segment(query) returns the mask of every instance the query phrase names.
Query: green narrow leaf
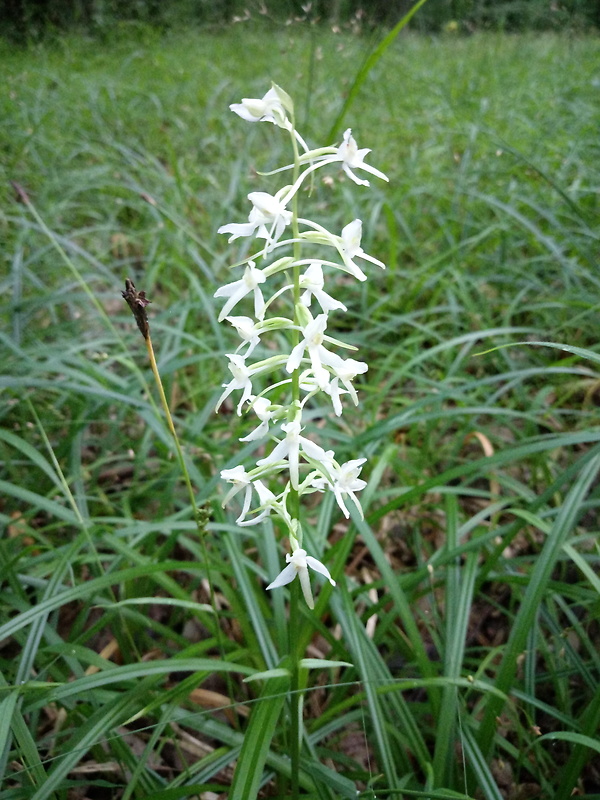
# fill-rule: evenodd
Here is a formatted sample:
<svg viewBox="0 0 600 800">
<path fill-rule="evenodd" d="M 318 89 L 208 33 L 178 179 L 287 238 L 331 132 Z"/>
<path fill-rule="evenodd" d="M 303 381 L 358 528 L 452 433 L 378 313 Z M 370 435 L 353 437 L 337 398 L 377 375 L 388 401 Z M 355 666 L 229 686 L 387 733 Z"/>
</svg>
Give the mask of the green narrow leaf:
<svg viewBox="0 0 600 800">
<path fill-rule="evenodd" d="M 567 538 L 572 532 L 583 503 L 600 467 L 600 457 L 598 445 L 579 460 L 586 462 L 557 515 L 533 570 L 530 576 L 526 592 L 515 619 L 497 676 L 496 687 L 504 693 L 509 694 L 517 670 L 518 658 L 525 648 L 527 637 L 535 621 L 539 606 L 543 600 L 553 569 L 562 552 Z M 478 740 L 481 751 L 486 754 L 490 751 L 496 727 L 496 718 L 501 712 L 503 703 L 491 695 L 478 734 Z"/>
<path fill-rule="evenodd" d="M 425 2 L 427 0 L 419 0 L 384 38 L 381 42 L 369 55 L 359 70 L 353 83 L 348 92 L 346 100 L 340 112 L 334 122 L 327 137 L 328 143 L 333 143 L 337 133 L 340 128 L 347 113 L 359 92 L 369 73 L 374 67 L 394 41 L 400 32 Z"/>
<path fill-rule="evenodd" d="M 233 537 L 227 533 L 223 538 L 234 575 L 236 579 L 240 604 L 245 608 L 248 619 L 245 625 L 245 630 L 248 635 L 251 631 L 255 637 L 267 667 L 274 669 L 279 660 L 269 627 L 266 623 L 259 605 L 256 601 L 255 594 L 257 590 L 256 584 L 251 580 L 243 555 L 235 545 Z"/>
<path fill-rule="evenodd" d="M 446 600 L 444 676 L 455 681 L 460 676 L 477 572 L 477 552 L 469 552 L 463 567 L 457 556 L 448 567 L 446 586 Z M 437 787 L 453 784 L 453 772 L 456 764 L 455 749 L 456 728 L 460 713 L 457 686 L 449 684 L 444 688 L 436 729 L 439 733 L 436 737 L 433 770 Z M 447 549 L 457 551 L 459 544 L 457 533 L 457 502 L 455 496 L 448 496 L 446 500 L 447 515 Z"/>
<path fill-rule="evenodd" d="M 544 347 L 553 348 L 563 352 L 569 352 L 582 358 L 588 360 L 593 361 L 600 364 L 600 354 L 586 348 L 582 348 L 562 343 L 543 341 L 521 341 L 519 342 L 513 342 L 499 345 L 488 350 L 483 351 L 473 354 L 477 356 L 508 348 L 523 346 L 528 347 Z"/>
<path fill-rule="evenodd" d="M 331 598 L 341 625 L 357 670 L 363 683 L 369 710 L 369 718 L 373 733 L 373 740 L 376 745 L 381 769 L 389 786 L 396 786 L 398 782 L 398 769 L 406 773 L 412 769 L 409 751 L 413 753 L 418 762 L 422 764 L 428 760 L 428 754 L 424 742 L 413 717 L 403 698 L 396 692 L 382 702 L 377 690 L 379 685 L 395 683 L 376 648 L 366 634 L 358 619 L 349 594 L 344 586 L 340 586 L 340 592 Z M 403 742 L 400 748 L 390 733 L 391 728 L 397 728 L 401 733 Z"/>
<path fill-rule="evenodd" d="M 302 762 L 305 772 L 315 777 L 317 785 L 322 784 L 332 791 L 336 800 L 356 800 L 357 796 L 357 790 L 354 782 L 322 764 L 316 758 L 309 761 L 307 760 Z"/>
<path fill-rule="evenodd" d="M 354 666 L 350 662 L 321 659 L 315 658 L 303 658 L 300 662 L 300 667 L 307 669 L 315 669 L 343 667 L 350 667 Z"/>
<path fill-rule="evenodd" d="M 281 677 L 290 676 L 289 670 L 281 667 L 259 672 L 244 678 L 243 682 L 247 683 L 258 680 L 268 680 Z"/>
<path fill-rule="evenodd" d="M 6 638 L 33 622 L 47 613 L 82 597 L 94 597 L 96 592 L 121 582 L 126 582 L 137 578 L 180 570 L 188 572 L 197 570 L 191 562 L 171 561 L 166 561 L 159 563 L 145 563 L 139 566 L 126 568 L 122 570 L 105 574 L 93 579 L 65 589 L 42 601 L 0 626 L 0 640 Z"/>
<path fill-rule="evenodd" d="M 266 683 L 259 703 L 254 706 L 250 719 L 250 723 L 245 733 L 243 746 L 237 763 L 231 788 L 229 794 L 229 800 L 253 800 L 257 795 L 263 775 L 263 771 L 271 743 L 290 684 L 289 675 L 270 679 Z"/>
<path fill-rule="evenodd" d="M 384 552 L 371 527 L 366 520 L 362 519 L 355 508 L 351 506 L 350 511 L 352 522 L 365 542 L 381 574 L 388 592 L 390 593 L 414 651 L 416 660 L 423 675 L 427 677 L 433 676 L 434 670 L 430 660 L 427 655 L 421 634 L 416 623 L 414 614 L 409 601 L 394 573 Z"/>
<path fill-rule="evenodd" d="M 536 739 L 533 744 L 537 745 L 541 742 L 547 740 L 557 740 L 571 742 L 594 750 L 600 754 L 600 741 L 585 735 L 573 732 L 565 731 L 560 731 L 558 732 L 545 734 Z"/>
<path fill-rule="evenodd" d="M 464 751 L 469 765 L 475 777 L 475 783 L 477 787 L 483 794 L 485 800 L 503 800 L 503 798 L 483 754 L 476 741 L 471 730 L 466 727 L 462 729 L 462 739 Z"/>
<path fill-rule="evenodd" d="M 123 695 L 119 695 L 110 702 L 106 704 L 88 718 L 85 723 L 75 730 L 71 739 L 64 748 L 66 755 L 56 762 L 45 780 L 30 800 L 47 800 L 59 788 L 66 777 L 92 746 L 99 741 L 109 738 L 116 727 L 123 722 L 126 718 L 139 704 L 151 684 L 152 679 L 139 682 L 134 689 Z"/>
<path fill-rule="evenodd" d="M 32 510 L 42 510 L 47 512 L 50 516 L 55 517 L 68 523 L 75 527 L 79 527 L 80 522 L 72 511 L 56 501 L 34 492 L 6 481 L 0 479 L 0 494 L 7 496 L 11 496 L 30 506 Z"/>
<path fill-rule="evenodd" d="M 86 675 L 73 681 L 68 682 L 50 690 L 27 707 L 30 710 L 43 706 L 49 702 L 62 702 L 73 695 L 82 697 L 95 689 L 100 689 L 127 681 L 153 676 L 165 676 L 174 671 L 199 673 L 204 672 L 211 674 L 217 672 L 239 672 L 245 674 L 253 672 L 251 667 L 209 658 L 172 658 L 163 660 L 135 663 L 122 666 L 113 666 L 90 675 Z M 27 690 L 27 684 L 22 688 Z"/>
<path fill-rule="evenodd" d="M 12 690 L 0 703 L 0 786 L 2 783 L 11 743 L 11 726 L 13 715 L 19 694 L 17 690 Z"/>
<path fill-rule="evenodd" d="M 30 787 L 40 786 L 46 781 L 46 772 L 40 759 L 38 747 L 31 733 L 20 709 L 19 692 L 13 690 L 4 700 L 0 708 L 0 721 L 3 733 L 3 753 L 0 749 L 0 787 L 4 786 L 6 777 L 5 773 L 7 760 L 11 745 L 11 731 L 15 739 L 23 766 L 21 775 L 25 775 L 29 782 Z M 7 684 L 2 674 L 0 672 L 0 687 L 6 688 Z"/>
<path fill-rule="evenodd" d="M 573 740 L 575 744 L 573 751 L 567 763 L 561 771 L 561 780 L 555 796 L 556 800 L 567 800 L 571 797 L 581 775 L 582 770 L 590 754 L 588 742 L 592 737 L 596 737 L 595 741 L 598 745 L 597 735 L 600 724 L 600 692 L 596 691 L 592 701 L 588 707 L 584 709 L 580 723 L 582 734 L 571 734 L 574 736 L 578 735 L 584 737 L 584 741 Z"/>
<path fill-rule="evenodd" d="M 451 790 L 433 790 L 429 789 L 417 790 L 410 790 L 402 788 L 402 795 L 407 797 L 424 798 L 424 800 L 474 800 L 472 796 L 459 792 Z"/>
<path fill-rule="evenodd" d="M 0 440 L 4 440 L 8 444 L 18 450 L 36 466 L 49 477 L 50 480 L 62 491 L 64 487 L 60 477 L 55 470 L 39 451 L 28 442 L 11 432 L 6 430 L 0 429 Z"/>
<path fill-rule="evenodd" d="M 600 579 L 598 575 L 582 555 L 578 552 L 569 544 L 565 544 L 563 548 L 565 553 L 569 556 L 579 569 L 596 592 L 600 595 Z"/>
</svg>

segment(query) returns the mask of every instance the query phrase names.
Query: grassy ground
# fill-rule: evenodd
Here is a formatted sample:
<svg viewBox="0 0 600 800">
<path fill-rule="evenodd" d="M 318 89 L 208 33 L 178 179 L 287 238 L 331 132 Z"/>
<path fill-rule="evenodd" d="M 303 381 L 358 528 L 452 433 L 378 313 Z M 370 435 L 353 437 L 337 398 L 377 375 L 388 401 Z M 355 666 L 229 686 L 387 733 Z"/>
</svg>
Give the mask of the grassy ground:
<svg viewBox="0 0 600 800">
<path fill-rule="evenodd" d="M 288 649 L 283 594 L 265 595 L 265 581 L 279 570 L 282 550 L 268 531 L 236 528 L 234 511 L 222 511 L 219 471 L 240 461 L 238 438 L 249 429 L 230 409 L 213 414 L 234 337 L 216 321 L 219 306 L 211 298 L 240 252 L 215 233 L 220 224 L 245 219 L 247 192 L 266 186 L 256 173 L 290 161 L 272 126 L 248 126 L 227 111 L 228 103 L 263 94 L 273 79 L 295 97 L 301 131 L 314 145 L 324 143 L 360 65 L 378 39 L 295 27 L 275 31 L 238 26 L 211 35 L 189 32 L 160 39 L 145 29 L 121 30 L 109 45 L 75 38 L 29 52 L 0 48 L 1 170 L 0 487 L 0 781 L 6 798 L 155 798 L 255 796 L 230 782 L 236 759 L 246 766 L 263 744 L 266 760 L 260 796 L 285 796 L 290 729 L 273 683 L 241 678 L 277 666 Z M 364 248 L 389 265 L 363 284 L 345 288 L 345 333 L 370 365 L 358 408 L 318 424 L 320 439 L 331 442 L 342 459 L 369 455 L 369 488 L 362 493 L 367 521 L 346 523 L 328 500 L 306 515 L 307 534 L 322 546 L 338 587 L 303 617 L 299 637 L 311 657 L 348 661 L 354 666 L 309 672 L 301 785 L 305 796 L 512 798 L 600 797 L 598 516 L 600 452 L 598 350 L 600 272 L 598 268 L 600 46 L 596 39 L 478 36 L 436 39 L 399 38 L 372 71 L 344 120 L 391 182 L 362 193 L 339 179 L 314 191 L 320 220 L 336 229 L 357 215 L 365 222 Z M 200 505 L 206 510 L 208 568 L 164 419 L 156 401 L 143 343 L 119 295 L 128 276 L 149 295 L 154 346 Z M 215 589 L 219 618 L 211 611 L 207 575 Z"/>
</svg>

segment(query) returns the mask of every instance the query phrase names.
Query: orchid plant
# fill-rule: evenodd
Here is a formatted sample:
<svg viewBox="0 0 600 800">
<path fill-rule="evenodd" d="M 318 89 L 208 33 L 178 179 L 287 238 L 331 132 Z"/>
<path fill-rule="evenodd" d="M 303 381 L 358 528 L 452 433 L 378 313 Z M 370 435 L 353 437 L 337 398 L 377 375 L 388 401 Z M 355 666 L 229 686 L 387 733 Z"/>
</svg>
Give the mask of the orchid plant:
<svg viewBox="0 0 600 800">
<path fill-rule="evenodd" d="M 339 270 L 363 282 L 367 277 L 357 260 L 385 268 L 383 263 L 361 249 L 362 222 L 355 218 L 336 235 L 317 223 L 299 215 L 299 194 L 309 176 L 321 168 L 338 165 L 355 184 L 368 187 L 369 181 L 355 175 L 360 170 L 387 181 L 387 176 L 364 161 L 369 149 L 360 149 L 348 128 L 339 146 L 310 149 L 295 127 L 293 100 L 276 84 L 260 99 L 245 99 L 229 108 L 247 122 L 270 122 L 289 133 L 295 161 L 269 174 L 291 171 L 293 180 L 273 194 L 252 191 L 247 197 L 252 205 L 247 222 L 235 222 L 220 226 L 219 233 L 230 234 L 229 243 L 244 236 L 264 240 L 264 246 L 235 266 L 245 266 L 242 277 L 219 288 L 214 296 L 226 300 L 218 319 L 228 321 L 242 338 L 237 350 L 227 355 L 231 377 L 218 401 L 216 411 L 233 392 L 242 392 L 237 401 L 237 414 L 253 413 L 259 425 L 240 441 L 264 442 L 269 436 L 276 444 L 250 471 L 241 465 L 221 471 L 221 478 L 232 485 L 224 499 L 224 505 L 237 494 L 244 495 L 237 525 L 251 527 L 272 514 L 284 524 L 290 546 L 285 567 L 266 589 L 282 587 L 298 577 L 306 603 L 312 610 L 314 603 L 308 571 L 309 567 L 336 585 L 325 565 L 304 550 L 299 501 L 308 494 L 331 491 L 344 516 L 349 518 L 348 498 L 361 510 L 356 494 L 367 485 L 359 476 L 366 459 L 362 457 L 340 464 L 333 453 L 303 434 L 306 411 L 315 397 L 324 392 L 338 417 L 343 412 L 342 397 L 348 396 L 355 405 L 359 403 L 353 380 L 367 371 L 367 364 L 350 357 L 345 358 L 331 348 L 353 351 L 357 349 L 327 334 L 330 314 L 347 311 L 345 305 L 325 290 L 325 273 Z M 290 350 L 250 361 L 266 335 L 287 330 Z M 252 300 L 253 317 L 231 315 L 240 303 Z M 313 299 L 322 312 L 313 315 Z M 259 391 L 256 386 L 266 378 L 267 385 Z M 283 476 L 276 493 L 271 488 Z"/>
</svg>

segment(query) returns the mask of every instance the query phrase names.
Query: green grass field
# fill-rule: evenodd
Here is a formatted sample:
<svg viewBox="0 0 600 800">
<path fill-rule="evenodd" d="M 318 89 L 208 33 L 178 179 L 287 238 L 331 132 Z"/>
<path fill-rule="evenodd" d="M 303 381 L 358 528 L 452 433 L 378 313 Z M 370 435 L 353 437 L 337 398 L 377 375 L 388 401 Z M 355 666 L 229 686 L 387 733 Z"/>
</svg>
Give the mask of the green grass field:
<svg viewBox="0 0 600 800">
<path fill-rule="evenodd" d="M 292 797 L 290 709 L 282 676 L 243 679 L 281 666 L 288 649 L 285 591 L 264 592 L 285 552 L 272 527 L 238 528 L 235 502 L 223 510 L 220 471 L 250 457 L 255 447 L 237 441 L 251 429 L 230 404 L 214 414 L 235 337 L 217 318 L 221 304 L 212 297 L 244 250 L 215 231 L 222 224 L 247 218 L 247 193 L 281 184 L 256 174 L 290 162 L 285 140 L 272 125 L 247 125 L 227 109 L 243 97 L 261 97 L 274 80 L 295 98 L 300 129 L 312 146 L 324 145 L 358 73 L 382 35 L 237 25 L 223 31 L 155 35 L 150 29 L 123 26 L 109 43 L 71 37 L 28 51 L 0 45 L 0 259 L 0 784 L 3 800 Z M 338 331 L 370 366 L 359 385 L 360 405 L 314 419 L 313 431 L 345 460 L 368 456 L 362 502 L 366 518 L 346 521 L 329 495 L 306 511 L 304 525 L 339 586 L 322 585 L 315 612 L 302 607 L 296 642 L 303 655 L 352 665 L 306 670 L 299 796 L 510 800 L 600 798 L 600 593 L 598 535 L 600 447 L 600 228 L 600 42 L 595 38 L 541 36 L 420 38 L 401 34 L 372 69 L 338 125 L 335 141 L 348 126 L 391 182 L 363 191 L 332 171 L 332 185 L 317 183 L 311 201 L 325 224 L 336 230 L 355 216 L 364 222 L 363 246 L 388 267 L 370 271 L 368 282 L 342 286 L 347 311 Z M 206 532 L 200 537 L 140 335 L 121 296 L 126 277 L 147 292 L 154 349 Z"/>
</svg>

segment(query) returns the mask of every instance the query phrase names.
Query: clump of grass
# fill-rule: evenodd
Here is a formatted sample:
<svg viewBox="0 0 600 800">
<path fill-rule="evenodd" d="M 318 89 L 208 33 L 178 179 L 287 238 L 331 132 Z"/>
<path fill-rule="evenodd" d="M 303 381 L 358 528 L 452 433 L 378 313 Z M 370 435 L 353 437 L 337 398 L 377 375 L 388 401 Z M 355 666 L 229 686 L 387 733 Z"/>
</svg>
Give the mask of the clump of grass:
<svg viewBox="0 0 600 800">
<path fill-rule="evenodd" d="M 260 32 L 235 28 L 216 37 L 183 35 L 95 52 L 74 38 L 57 48 L 3 55 L 6 88 L 1 100 L 3 176 L 24 188 L 38 216 L 3 182 L 0 419 L 1 482 L 0 775 L 7 798 L 61 798 L 72 792 L 129 798 L 191 797 L 229 791 L 237 759 L 254 779 L 265 797 L 289 772 L 282 686 L 242 678 L 276 668 L 287 646 L 283 600 L 264 597 L 265 579 L 278 572 L 279 552 L 222 512 L 215 475 L 241 457 L 234 442 L 247 431 L 234 414 L 212 415 L 222 380 L 222 356 L 232 344 L 217 324 L 212 294 L 223 278 L 227 254 L 215 231 L 221 220 L 240 217 L 242 198 L 257 185 L 245 165 L 259 131 L 241 130 L 225 114 L 226 102 L 259 93 L 270 78 L 294 89 L 300 103 L 314 52 L 311 116 L 317 135 L 330 129 L 368 43 L 323 31 L 282 30 L 266 49 Z M 307 537 L 332 530 L 335 575 L 351 564 L 329 606 L 308 619 L 305 645 L 314 656 L 353 663 L 326 676 L 308 671 L 300 786 L 307 796 L 421 796 L 514 797 L 525 791 L 565 799 L 577 788 L 592 795 L 598 721 L 597 526 L 599 449 L 597 217 L 597 45 L 589 39 L 477 37 L 449 40 L 398 39 L 373 69 L 351 108 L 361 140 L 368 140 L 392 183 L 366 207 L 347 196 L 372 233 L 365 246 L 389 265 L 349 299 L 344 337 L 359 346 L 371 368 L 358 415 L 318 421 L 341 454 L 365 451 L 374 465 L 363 497 L 367 520 L 345 523 L 329 501 L 309 518 Z M 187 455 L 197 504 L 210 508 L 206 554 L 219 614 L 211 609 L 207 568 L 167 425 L 154 397 L 144 346 L 119 295 L 126 275 L 147 291 L 156 356 L 177 429 Z M 314 189 L 324 217 L 335 214 L 332 197 L 348 188 L 338 179 Z M 266 772 L 251 774 L 252 748 L 265 752 Z"/>
</svg>

